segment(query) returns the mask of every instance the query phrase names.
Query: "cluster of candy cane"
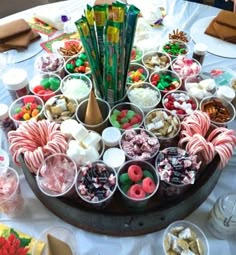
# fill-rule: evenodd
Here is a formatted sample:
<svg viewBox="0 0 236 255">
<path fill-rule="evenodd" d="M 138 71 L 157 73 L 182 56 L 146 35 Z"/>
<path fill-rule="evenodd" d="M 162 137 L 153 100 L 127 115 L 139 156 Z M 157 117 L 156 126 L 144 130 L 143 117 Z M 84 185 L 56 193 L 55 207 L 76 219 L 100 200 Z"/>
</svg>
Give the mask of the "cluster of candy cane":
<svg viewBox="0 0 236 255">
<path fill-rule="evenodd" d="M 204 112 L 200 111 L 196 111 L 184 119 L 181 124 L 181 135 L 179 143 L 179 147 L 185 147 L 185 150 L 190 154 L 195 155 L 202 152 L 202 156 L 206 163 L 211 162 L 217 153 L 220 157 L 220 162 L 219 166 L 221 169 L 225 167 L 227 163 L 232 156 L 234 148 L 236 145 L 236 140 L 235 131 L 228 129 L 224 127 L 214 127 L 213 131 L 210 132 L 210 119 L 208 115 Z"/>
<path fill-rule="evenodd" d="M 57 153 L 66 153 L 67 147 L 67 142 L 65 137 L 63 133 L 59 129 L 59 124 L 45 120 L 42 120 L 37 122 L 33 121 L 26 122 L 20 125 L 16 131 L 10 131 L 8 134 L 8 138 L 10 145 L 9 149 L 13 156 L 13 160 L 15 164 L 20 165 L 19 158 L 20 154 L 23 154 L 25 162 L 30 171 L 36 173 L 39 167 L 47 156 Z"/>
</svg>

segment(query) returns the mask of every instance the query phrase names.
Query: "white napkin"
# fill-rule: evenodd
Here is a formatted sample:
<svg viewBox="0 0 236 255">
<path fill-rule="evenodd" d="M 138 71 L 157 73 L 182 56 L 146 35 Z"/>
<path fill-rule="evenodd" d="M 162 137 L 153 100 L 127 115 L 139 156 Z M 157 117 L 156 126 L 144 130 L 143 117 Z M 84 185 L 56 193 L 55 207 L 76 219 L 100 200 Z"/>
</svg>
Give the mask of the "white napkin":
<svg viewBox="0 0 236 255">
<path fill-rule="evenodd" d="M 62 20 L 62 16 L 67 16 L 67 12 L 66 14 L 64 10 L 58 8 L 47 6 L 48 7 L 42 6 L 38 6 L 40 7 L 36 8 L 32 16 L 42 21 L 55 28 L 59 30 L 63 30 L 64 28 L 64 23 Z"/>
</svg>

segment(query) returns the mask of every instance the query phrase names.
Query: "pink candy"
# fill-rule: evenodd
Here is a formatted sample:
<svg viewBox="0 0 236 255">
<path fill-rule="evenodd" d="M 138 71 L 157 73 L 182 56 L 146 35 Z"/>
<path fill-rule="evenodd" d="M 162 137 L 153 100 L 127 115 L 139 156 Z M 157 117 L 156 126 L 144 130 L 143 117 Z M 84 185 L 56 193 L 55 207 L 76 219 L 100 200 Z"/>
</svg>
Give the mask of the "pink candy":
<svg viewBox="0 0 236 255">
<path fill-rule="evenodd" d="M 200 72 L 201 68 L 200 64 L 196 62 L 197 61 L 193 59 L 189 59 L 184 56 L 178 56 L 174 62 L 173 62 L 172 66 L 172 70 L 179 74 L 181 78 L 185 78 L 189 76 L 197 74 Z"/>
</svg>

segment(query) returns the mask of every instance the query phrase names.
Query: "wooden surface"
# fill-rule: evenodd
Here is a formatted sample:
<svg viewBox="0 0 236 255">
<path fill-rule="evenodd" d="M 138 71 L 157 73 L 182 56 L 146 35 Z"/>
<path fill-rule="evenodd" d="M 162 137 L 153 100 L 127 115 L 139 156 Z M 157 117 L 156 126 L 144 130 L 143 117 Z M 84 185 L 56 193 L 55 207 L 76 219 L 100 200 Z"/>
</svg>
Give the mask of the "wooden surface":
<svg viewBox="0 0 236 255">
<path fill-rule="evenodd" d="M 185 218 L 187 216 L 203 203 L 215 186 L 221 174 L 221 170 L 217 169 L 219 159 L 217 156 L 200 174 L 194 185 L 191 185 L 189 189 L 182 194 L 175 197 L 169 198 L 164 197 L 160 189 L 144 208 L 131 208 L 124 204 L 118 191 L 117 190 L 111 203 L 106 208 L 96 208 L 90 207 L 76 195 L 74 199 L 58 198 L 54 198 L 48 197 L 41 192 L 37 186 L 35 176 L 30 173 L 24 163 L 21 157 L 21 161 L 26 180 L 37 197 L 50 211 L 63 220 L 79 228 L 92 232 L 115 236 L 133 236 L 146 234 L 163 229 L 173 221 Z"/>
</svg>

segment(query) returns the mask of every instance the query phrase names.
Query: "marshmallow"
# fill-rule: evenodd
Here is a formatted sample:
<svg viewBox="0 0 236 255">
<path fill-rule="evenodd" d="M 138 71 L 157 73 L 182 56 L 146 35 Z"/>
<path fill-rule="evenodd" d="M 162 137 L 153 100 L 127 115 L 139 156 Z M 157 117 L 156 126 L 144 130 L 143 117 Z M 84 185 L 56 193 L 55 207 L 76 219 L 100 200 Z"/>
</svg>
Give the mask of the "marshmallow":
<svg viewBox="0 0 236 255">
<path fill-rule="evenodd" d="M 81 145 L 86 148 L 93 146 L 96 147 L 99 142 L 100 142 L 101 138 L 101 137 L 98 133 L 91 131 L 90 131 L 87 136 L 86 135 L 82 141 L 81 140 Z"/>
<path fill-rule="evenodd" d="M 81 124 L 78 124 L 77 128 L 76 129 L 72 129 L 72 131 L 71 132 L 73 137 L 79 142 L 81 142 L 89 133 L 87 129 Z"/>
<path fill-rule="evenodd" d="M 66 119 L 68 120 L 63 121 L 60 126 L 60 129 L 63 134 L 68 138 L 72 136 L 72 130 L 74 130 L 78 129 L 79 124 L 76 120 L 70 119 Z"/>
</svg>

